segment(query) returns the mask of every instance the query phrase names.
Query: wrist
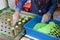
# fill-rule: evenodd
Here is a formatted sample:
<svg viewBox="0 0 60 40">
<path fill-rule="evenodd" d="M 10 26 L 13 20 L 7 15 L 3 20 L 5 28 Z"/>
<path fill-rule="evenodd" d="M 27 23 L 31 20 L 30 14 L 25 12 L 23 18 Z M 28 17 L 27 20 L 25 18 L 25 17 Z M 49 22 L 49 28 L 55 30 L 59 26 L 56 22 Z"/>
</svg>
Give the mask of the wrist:
<svg viewBox="0 0 60 40">
<path fill-rule="evenodd" d="M 21 13 L 16 11 L 15 13 L 19 14 Z"/>
<path fill-rule="evenodd" d="M 49 13 L 46 14 L 51 17 L 51 14 Z"/>
<path fill-rule="evenodd" d="M 15 12 L 20 12 L 21 11 L 18 7 L 17 9 L 16 7 Z"/>
</svg>

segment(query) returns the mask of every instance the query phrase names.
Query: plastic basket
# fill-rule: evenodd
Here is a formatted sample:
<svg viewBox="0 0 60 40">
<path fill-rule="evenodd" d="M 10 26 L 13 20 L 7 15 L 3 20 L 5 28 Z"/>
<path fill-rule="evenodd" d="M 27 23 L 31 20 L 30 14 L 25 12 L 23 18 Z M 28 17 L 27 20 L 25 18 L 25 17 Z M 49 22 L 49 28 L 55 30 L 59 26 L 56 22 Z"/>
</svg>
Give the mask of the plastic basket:
<svg viewBox="0 0 60 40">
<path fill-rule="evenodd" d="M 29 35 L 39 39 L 40 40 L 60 40 L 60 38 L 53 37 L 49 35 L 45 34 L 44 33 L 33 30 L 34 25 L 41 21 L 42 17 L 41 16 L 37 16 L 24 25 L 24 27 L 26 30 L 27 35 Z M 53 21 L 57 24 L 60 24 L 60 22 L 55 20 L 50 19 L 52 20 L 49 21 Z M 47 21 L 47 23 L 48 23 L 48 22 Z"/>
</svg>

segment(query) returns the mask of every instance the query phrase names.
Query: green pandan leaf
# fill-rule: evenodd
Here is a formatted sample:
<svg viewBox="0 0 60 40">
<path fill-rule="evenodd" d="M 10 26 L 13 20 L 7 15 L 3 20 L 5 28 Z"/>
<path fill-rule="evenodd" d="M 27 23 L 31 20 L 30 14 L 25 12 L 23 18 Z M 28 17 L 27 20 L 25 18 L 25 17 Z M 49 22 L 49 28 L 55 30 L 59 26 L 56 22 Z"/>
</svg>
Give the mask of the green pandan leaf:
<svg viewBox="0 0 60 40">
<path fill-rule="evenodd" d="M 34 28 L 32 29 L 37 30 L 47 25 L 48 24 L 42 23 L 37 23 L 34 27 Z"/>
</svg>

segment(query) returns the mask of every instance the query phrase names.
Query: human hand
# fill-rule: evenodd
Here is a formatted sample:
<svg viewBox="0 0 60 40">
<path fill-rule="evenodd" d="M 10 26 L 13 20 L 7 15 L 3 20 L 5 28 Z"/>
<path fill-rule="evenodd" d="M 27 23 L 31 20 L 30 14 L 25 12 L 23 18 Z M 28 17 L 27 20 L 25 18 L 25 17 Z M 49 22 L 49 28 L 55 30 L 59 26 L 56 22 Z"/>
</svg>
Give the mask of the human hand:
<svg viewBox="0 0 60 40">
<path fill-rule="evenodd" d="M 15 12 L 13 15 L 13 24 L 11 25 L 15 25 L 18 20 L 19 16 L 19 12 Z"/>
<path fill-rule="evenodd" d="M 51 16 L 51 14 L 47 13 L 48 14 L 44 14 L 42 18 L 42 21 L 40 22 L 46 22 L 50 20 Z"/>
</svg>

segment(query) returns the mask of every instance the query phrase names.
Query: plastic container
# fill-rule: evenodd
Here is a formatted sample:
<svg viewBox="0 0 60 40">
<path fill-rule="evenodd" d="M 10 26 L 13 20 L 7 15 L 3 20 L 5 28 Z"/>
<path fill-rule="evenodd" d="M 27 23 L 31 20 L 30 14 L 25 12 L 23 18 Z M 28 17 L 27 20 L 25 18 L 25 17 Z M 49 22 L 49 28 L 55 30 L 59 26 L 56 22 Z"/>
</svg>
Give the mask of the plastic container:
<svg viewBox="0 0 60 40">
<path fill-rule="evenodd" d="M 60 40 L 60 38 L 58 38 L 51 36 L 47 34 L 44 34 L 44 33 L 33 30 L 34 25 L 40 22 L 42 18 L 41 16 L 37 16 L 31 20 L 24 25 L 24 27 L 26 30 L 27 35 L 29 35 L 39 39 L 40 40 Z M 60 24 L 60 22 L 55 20 L 50 19 L 52 20 L 49 21 L 53 21 L 57 24 Z M 47 23 L 48 23 L 48 22 L 47 21 Z"/>
</svg>

